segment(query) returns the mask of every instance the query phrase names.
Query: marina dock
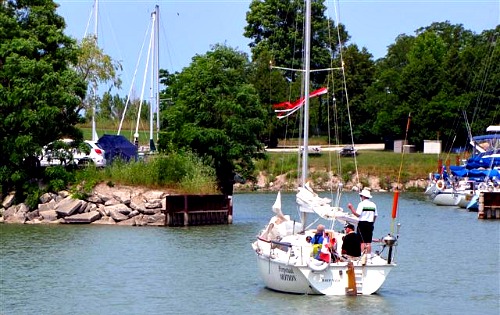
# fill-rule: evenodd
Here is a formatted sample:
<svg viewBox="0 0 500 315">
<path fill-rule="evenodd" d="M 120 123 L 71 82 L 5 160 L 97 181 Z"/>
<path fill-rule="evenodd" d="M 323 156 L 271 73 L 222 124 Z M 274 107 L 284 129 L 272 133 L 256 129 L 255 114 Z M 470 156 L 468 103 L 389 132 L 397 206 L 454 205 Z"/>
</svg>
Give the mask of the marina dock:
<svg viewBox="0 0 500 315">
<path fill-rule="evenodd" d="M 481 192 L 479 199 L 478 219 L 500 219 L 500 192 Z"/>
<path fill-rule="evenodd" d="M 171 195 L 166 197 L 166 208 L 161 212 L 165 213 L 165 226 L 173 227 L 186 226 L 206 225 L 227 224 L 232 224 L 233 213 L 232 196 L 224 195 Z"/>
</svg>

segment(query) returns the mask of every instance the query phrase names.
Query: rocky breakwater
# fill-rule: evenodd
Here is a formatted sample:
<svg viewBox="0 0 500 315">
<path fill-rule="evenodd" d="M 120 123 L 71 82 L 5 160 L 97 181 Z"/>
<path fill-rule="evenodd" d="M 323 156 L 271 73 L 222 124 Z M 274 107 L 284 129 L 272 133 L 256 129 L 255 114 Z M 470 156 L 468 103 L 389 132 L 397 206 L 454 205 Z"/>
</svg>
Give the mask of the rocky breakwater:
<svg viewBox="0 0 500 315">
<path fill-rule="evenodd" d="M 110 187 L 105 184 L 99 184 L 93 190 L 92 194 L 83 200 L 72 197 L 68 191 L 62 191 L 57 194 L 53 193 L 46 193 L 40 197 L 40 203 L 36 209 L 31 209 L 24 203 L 13 205 L 14 195 L 8 195 L 3 201 L 0 210 L 0 222 L 9 223 L 34 224 L 49 223 L 98 224 L 112 224 L 134 226 L 163 226 L 165 221 L 165 214 L 161 212 L 166 209 L 166 197 L 168 193 L 161 191 L 124 186 Z"/>
</svg>

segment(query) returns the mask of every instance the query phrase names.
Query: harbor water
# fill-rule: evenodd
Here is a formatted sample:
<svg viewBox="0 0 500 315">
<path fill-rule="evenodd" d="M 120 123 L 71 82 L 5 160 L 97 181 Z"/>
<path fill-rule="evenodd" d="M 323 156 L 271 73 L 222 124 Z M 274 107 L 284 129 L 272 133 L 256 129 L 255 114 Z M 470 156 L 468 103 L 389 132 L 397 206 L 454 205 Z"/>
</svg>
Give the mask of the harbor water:
<svg viewBox="0 0 500 315">
<path fill-rule="evenodd" d="M 357 297 L 292 295 L 267 290 L 258 275 L 256 260 L 251 244 L 272 215 L 271 207 L 276 194 L 254 194 L 238 194 L 234 196 L 234 220 L 232 225 L 173 228 L 84 225 L 0 225 L 0 314 L 203 314 L 407 314 L 500 314 L 500 222 L 496 220 L 478 220 L 476 213 L 453 207 L 439 207 L 426 200 L 422 194 L 401 193 L 399 203 L 398 220 L 391 222 L 392 193 L 375 193 L 373 199 L 378 206 L 379 216 L 375 226 L 374 237 L 382 237 L 400 222 L 399 238 L 395 259 L 397 265 L 377 294 Z M 283 212 L 297 218 L 293 194 L 283 194 Z M 345 209 L 348 202 L 357 203 L 359 199 L 356 193 L 345 193 L 342 198 L 342 205 Z"/>
</svg>

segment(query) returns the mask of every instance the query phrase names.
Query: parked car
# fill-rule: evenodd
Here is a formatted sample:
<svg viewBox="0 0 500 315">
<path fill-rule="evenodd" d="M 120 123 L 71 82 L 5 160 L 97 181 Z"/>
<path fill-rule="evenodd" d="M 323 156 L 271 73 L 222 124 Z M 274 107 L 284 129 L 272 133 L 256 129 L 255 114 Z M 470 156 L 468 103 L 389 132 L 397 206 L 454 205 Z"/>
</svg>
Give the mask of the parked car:
<svg viewBox="0 0 500 315">
<path fill-rule="evenodd" d="M 61 139 L 61 140 L 49 143 L 42 150 L 42 154 L 39 158 L 41 166 L 60 165 L 72 165 L 82 166 L 92 164 L 98 167 L 103 167 L 106 165 L 105 152 L 96 141 L 85 140 L 82 144 L 83 147 L 73 147 L 73 139 Z"/>
<path fill-rule="evenodd" d="M 322 150 L 321 146 L 308 146 L 308 155 L 321 155 L 322 151 Z M 302 145 L 300 148 L 301 153 L 302 155 L 304 151 L 304 147 Z"/>
<path fill-rule="evenodd" d="M 357 150 L 352 146 L 344 146 L 339 152 L 340 156 L 343 157 L 351 157 L 356 156 L 359 154 Z"/>
</svg>

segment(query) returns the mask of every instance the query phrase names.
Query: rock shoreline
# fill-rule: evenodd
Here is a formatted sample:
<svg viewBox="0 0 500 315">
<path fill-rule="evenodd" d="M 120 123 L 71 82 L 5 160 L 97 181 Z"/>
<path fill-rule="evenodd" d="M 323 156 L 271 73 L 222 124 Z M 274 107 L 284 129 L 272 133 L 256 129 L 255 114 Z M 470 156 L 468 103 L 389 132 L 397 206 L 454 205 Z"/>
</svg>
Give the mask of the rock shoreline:
<svg viewBox="0 0 500 315">
<path fill-rule="evenodd" d="M 24 203 L 13 205 L 14 194 L 9 194 L 3 201 L 0 210 L 0 223 L 39 224 L 59 224 L 63 223 L 84 224 L 97 224 L 139 226 L 163 226 L 165 221 L 165 214 L 161 211 L 166 209 L 166 196 L 170 194 L 163 191 L 124 186 L 110 187 L 104 184 L 99 184 L 93 190 L 91 195 L 83 200 L 72 197 L 68 191 L 62 191 L 57 194 L 53 193 L 46 193 L 40 197 L 40 203 L 36 209 L 31 209 Z"/>
<path fill-rule="evenodd" d="M 349 181 L 343 185 L 342 189 L 346 191 L 359 191 L 363 188 L 366 187 L 373 191 L 377 191 L 381 192 L 388 191 L 393 191 L 397 188 L 404 191 L 409 190 L 423 191 L 426 187 L 428 183 L 427 179 L 410 180 L 402 184 L 383 179 L 379 177 L 371 175 L 361 175 L 361 181 L 365 184 L 357 183 L 353 181 Z M 271 178 L 261 172 L 257 178 L 255 183 L 249 182 L 242 184 L 238 183 L 234 185 L 234 190 L 243 192 L 252 191 L 296 191 L 298 186 L 298 179 L 289 179 L 286 174 L 281 175 Z M 313 178 L 311 181 L 312 186 L 316 192 L 329 191 L 333 189 L 337 189 L 342 182 L 340 178 L 331 173 L 326 176 L 317 176 L 312 169 L 310 174 Z"/>
<path fill-rule="evenodd" d="M 166 197 L 172 193 L 168 192 L 137 187 L 121 186 L 110 187 L 102 182 L 96 186 L 90 195 L 83 200 L 72 197 L 68 191 L 62 191 L 58 193 L 46 193 L 40 197 L 40 202 L 36 209 L 31 209 L 24 203 L 14 205 L 14 193 L 9 194 L 5 197 L 0 208 L 0 223 L 39 224 L 97 224 L 139 226 L 163 226 L 165 222 L 165 215 L 162 211 L 166 210 Z M 295 191 L 297 187 L 296 180 L 287 180 L 285 175 L 278 176 L 272 181 L 261 174 L 258 178 L 256 183 L 235 184 L 234 188 L 235 192 L 262 191 Z M 334 177 L 327 181 L 322 181 L 320 177 L 311 184 L 316 191 L 327 191 L 332 187 L 337 187 L 340 181 Z M 391 189 L 382 189 L 379 177 L 367 177 L 369 188 L 374 191 L 393 191 L 398 184 L 390 183 Z M 408 182 L 398 189 L 405 190 L 410 189 L 423 190 L 427 184 L 426 180 L 421 179 Z M 364 186 L 347 183 L 342 189 L 359 191 Z"/>
</svg>

